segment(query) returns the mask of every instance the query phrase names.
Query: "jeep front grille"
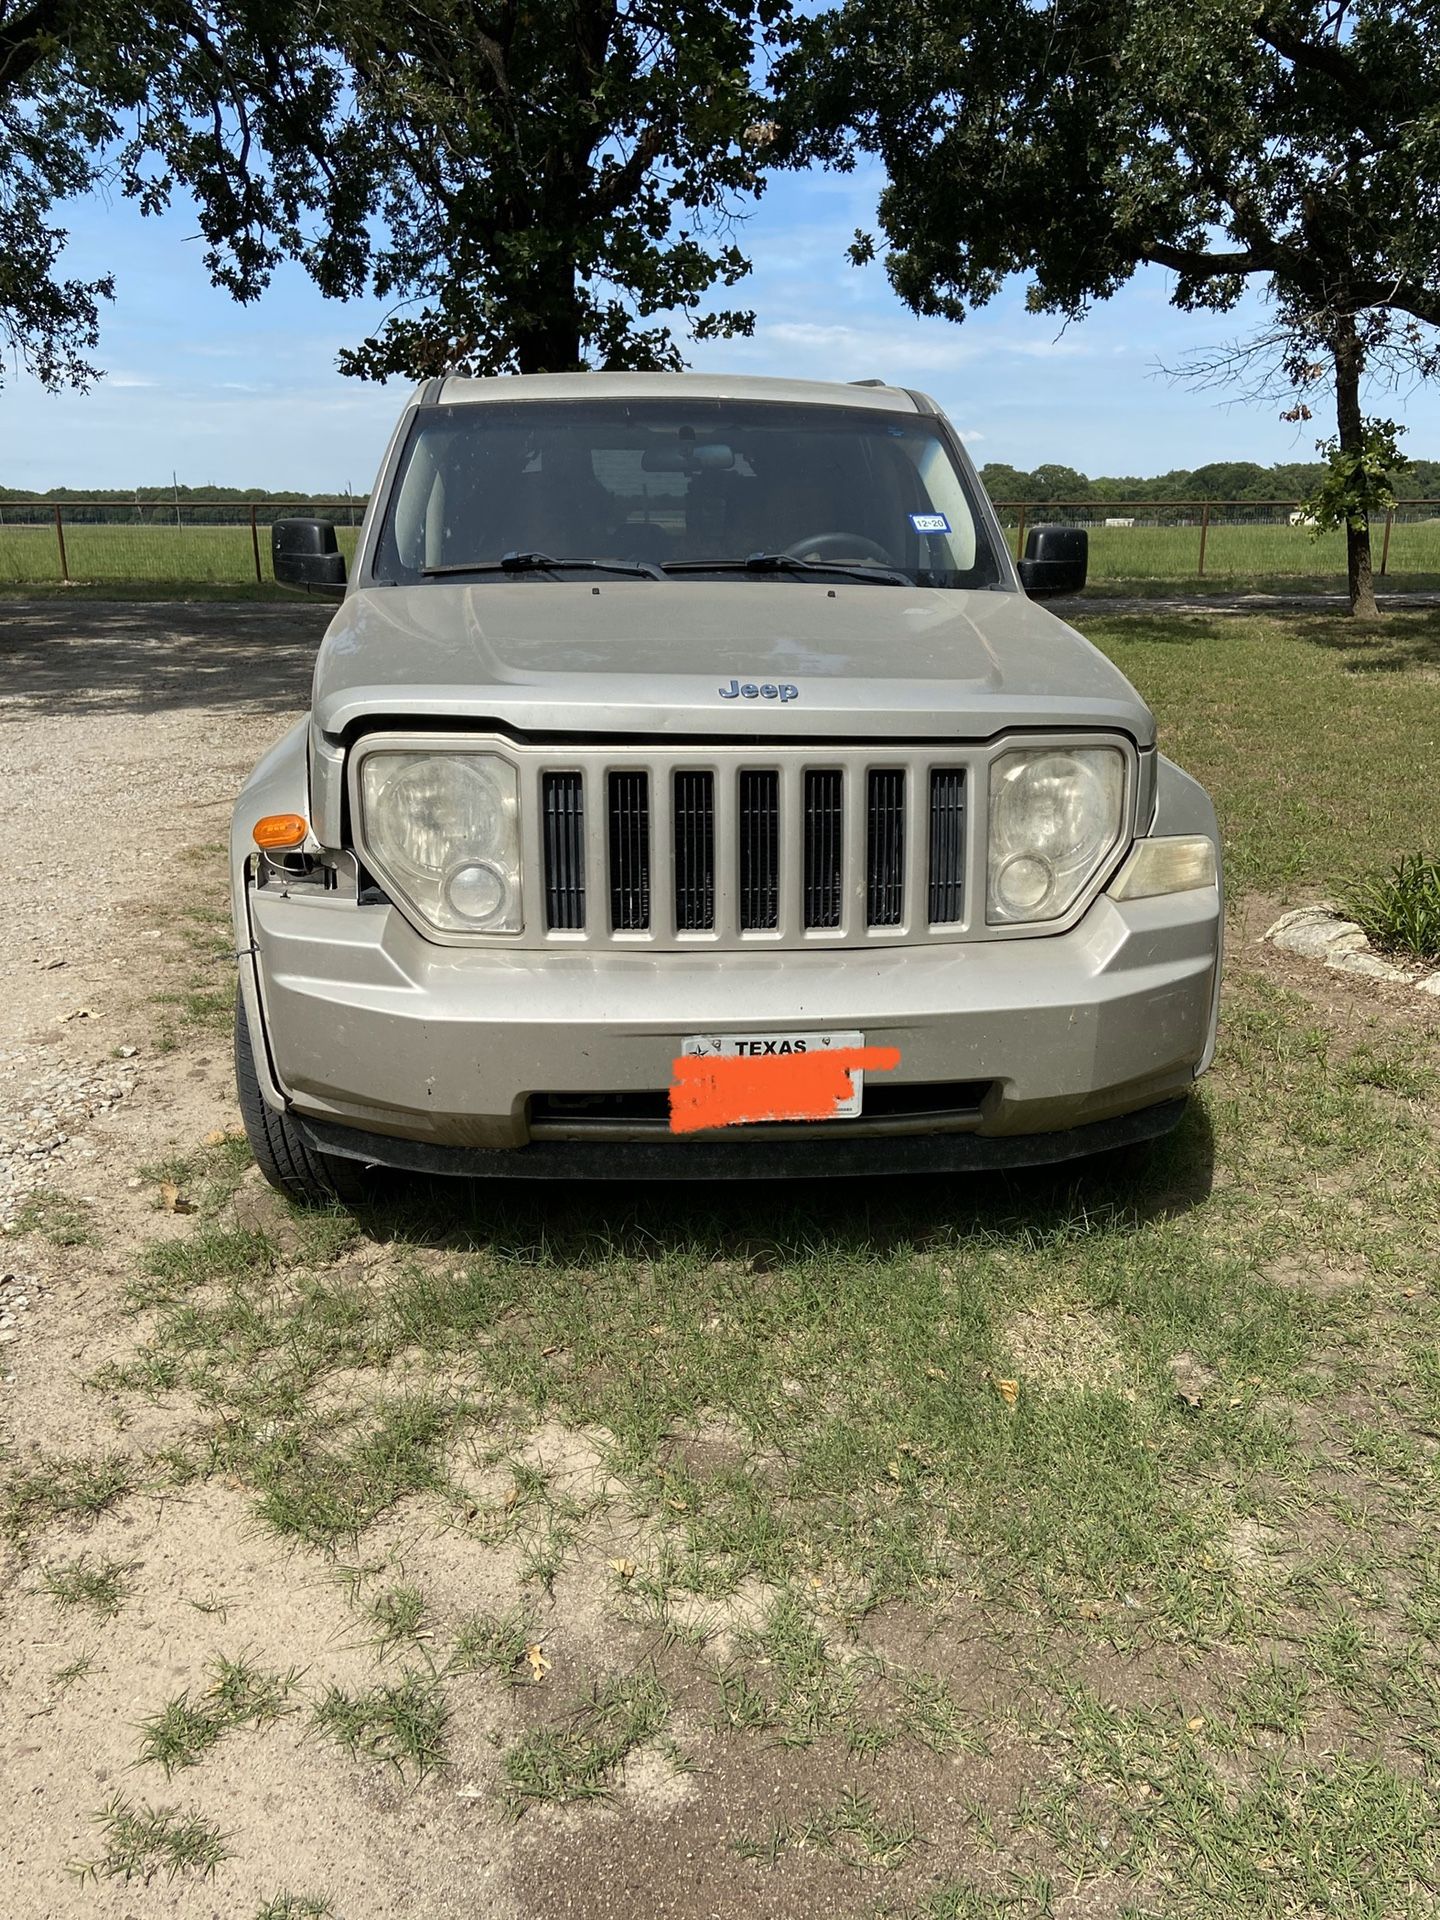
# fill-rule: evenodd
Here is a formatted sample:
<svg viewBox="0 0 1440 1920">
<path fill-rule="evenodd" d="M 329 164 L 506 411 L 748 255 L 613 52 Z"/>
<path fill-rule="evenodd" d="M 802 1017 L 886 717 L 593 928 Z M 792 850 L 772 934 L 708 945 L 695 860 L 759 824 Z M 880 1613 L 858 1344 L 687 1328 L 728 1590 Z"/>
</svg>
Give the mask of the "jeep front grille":
<svg viewBox="0 0 1440 1920">
<path fill-rule="evenodd" d="M 738 749 L 593 750 L 574 756 L 579 764 L 538 770 L 540 881 L 544 937 L 655 944 L 858 943 L 959 931 L 966 913 L 967 767 L 940 749 L 896 754 L 853 748 L 814 752 L 785 747 L 767 756 Z"/>
<path fill-rule="evenodd" d="M 578 772 L 546 772 L 542 778 L 544 848 L 547 922 L 552 929 L 582 929 L 586 922 L 586 897 L 584 863 L 584 793 L 582 777 Z"/>
<path fill-rule="evenodd" d="M 630 770 L 610 773 L 608 786 L 609 892 L 612 927 L 617 931 L 648 931 L 651 920 L 651 851 L 648 771 Z"/>
</svg>

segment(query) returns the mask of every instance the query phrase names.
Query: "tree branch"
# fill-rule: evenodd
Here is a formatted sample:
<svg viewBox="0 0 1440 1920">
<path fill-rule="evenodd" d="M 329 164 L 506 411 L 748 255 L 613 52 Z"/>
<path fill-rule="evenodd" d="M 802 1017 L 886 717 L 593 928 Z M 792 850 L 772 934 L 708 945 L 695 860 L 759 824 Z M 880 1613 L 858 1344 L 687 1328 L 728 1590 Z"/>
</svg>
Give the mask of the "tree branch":
<svg viewBox="0 0 1440 1920">
<path fill-rule="evenodd" d="M 1149 241 L 1141 244 L 1137 251 L 1141 259 L 1163 265 L 1190 278 L 1207 279 L 1249 274 L 1265 270 L 1271 264 L 1252 250 L 1217 253 L 1183 247 L 1160 241 Z"/>
<path fill-rule="evenodd" d="M 0 21 L 0 94 L 12 90 L 38 64 L 44 53 L 42 41 L 61 37 L 77 16 L 74 0 L 34 0 L 34 4 L 8 24 Z"/>
</svg>

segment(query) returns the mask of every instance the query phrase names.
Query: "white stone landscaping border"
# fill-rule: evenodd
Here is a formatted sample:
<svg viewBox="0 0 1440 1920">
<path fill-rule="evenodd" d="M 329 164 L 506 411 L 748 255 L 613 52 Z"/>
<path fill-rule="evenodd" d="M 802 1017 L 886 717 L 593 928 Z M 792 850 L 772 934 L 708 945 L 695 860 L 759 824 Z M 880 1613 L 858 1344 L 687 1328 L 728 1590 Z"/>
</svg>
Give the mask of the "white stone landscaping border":
<svg viewBox="0 0 1440 1920">
<path fill-rule="evenodd" d="M 1330 970 L 1413 987 L 1440 999 L 1440 969 L 1419 975 L 1377 957 L 1370 949 L 1369 939 L 1359 925 L 1342 917 L 1333 907 L 1323 904 L 1293 909 L 1270 927 L 1263 939 L 1286 951 L 1321 961 Z"/>
</svg>

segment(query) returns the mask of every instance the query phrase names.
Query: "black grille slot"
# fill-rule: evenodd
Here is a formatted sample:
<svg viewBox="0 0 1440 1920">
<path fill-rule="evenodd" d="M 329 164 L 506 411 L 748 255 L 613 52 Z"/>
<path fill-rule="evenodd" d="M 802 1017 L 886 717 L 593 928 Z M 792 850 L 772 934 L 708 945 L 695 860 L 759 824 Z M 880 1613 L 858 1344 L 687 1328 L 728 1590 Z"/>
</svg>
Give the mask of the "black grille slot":
<svg viewBox="0 0 1440 1920">
<path fill-rule="evenodd" d="M 585 858 L 583 777 L 579 771 L 545 772 L 542 781 L 542 804 L 547 926 L 551 929 L 579 930 L 585 926 Z"/>
<path fill-rule="evenodd" d="M 648 773 L 641 771 L 628 771 L 609 774 L 609 817 L 610 895 L 612 926 L 617 931 L 642 931 L 650 927 L 651 841 Z"/>
<path fill-rule="evenodd" d="M 905 816 L 905 771 L 900 768 L 871 769 L 867 776 L 867 843 L 866 866 L 867 924 L 872 927 L 899 926 L 903 915 Z"/>
<path fill-rule="evenodd" d="M 743 930 L 774 929 L 778 923 L 779 831 L 779 774 L 774 770 L 742 771 L 739 777 L 740 925 Z"/>
<path fill-rule="evenodd" d="M 715 813 L 714 776 L 710 771 L 676 771 L 673 795 L 673 832 L 676 927 L 681 931 L 713 929 L 715 922 Z"/>
<path fill-rule="evenodd" d="M 957 923 L 963 918 L 965 801 L 965 774 L 962 768 L 932 768 L 930 784 L 929 917 L 932 925 Z"/>
<path fill-rule="evenodd" d="M 804 786 L 804 923 L 807 928 L 832 929 L 841 926 L 843 895 L 843 773 L 838 769 L 807 769 Z"/>
</svg>

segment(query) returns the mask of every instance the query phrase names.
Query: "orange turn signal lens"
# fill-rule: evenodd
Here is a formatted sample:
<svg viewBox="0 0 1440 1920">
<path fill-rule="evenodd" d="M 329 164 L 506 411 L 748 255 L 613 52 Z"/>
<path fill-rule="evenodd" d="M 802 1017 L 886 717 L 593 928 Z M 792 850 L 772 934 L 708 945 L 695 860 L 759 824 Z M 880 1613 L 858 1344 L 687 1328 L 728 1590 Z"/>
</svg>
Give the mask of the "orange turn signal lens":
<svg viewBox="0 0 1440 1920">
<path fill-rule="evenodd" d="M 310 831 L 305 817 L 292 813 L 282 813 L 263 817 L 255 823 L 252 836 L 257 847 L 267 851 L 291 849 L 300 846 Z"/>
</svg>

